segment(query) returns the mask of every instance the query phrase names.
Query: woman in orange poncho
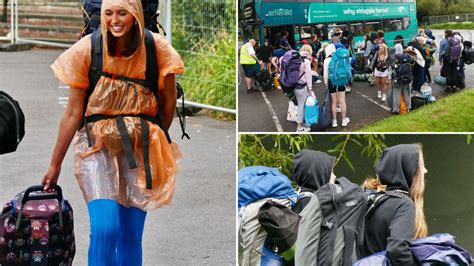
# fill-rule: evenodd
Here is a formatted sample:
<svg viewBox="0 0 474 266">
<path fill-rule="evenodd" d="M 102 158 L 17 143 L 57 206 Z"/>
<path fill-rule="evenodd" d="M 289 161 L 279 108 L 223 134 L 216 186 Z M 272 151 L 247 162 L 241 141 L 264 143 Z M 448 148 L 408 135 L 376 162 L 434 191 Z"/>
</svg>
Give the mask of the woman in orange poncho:
<svg viewBox="0 0 474 266">
<path fill-rule="evenodd" d="M 144 22 L 141 2 L 133 0 L 106 0 L 102 3 L 100 32 L 103 38 L 102 59 L 102 73 L 96 85 L 87 101 L 87 92 L 89 85 L 89 70 L 91 66 L 91 35 L 86 36 L 57 58 L 51 67 L 59 80 L 70 86 L 69 100 L 61 120 L 57 139 L 49 168 L 42 181 L 46 189 L 57 182 L 63 160 L 69 145 L 73 140 L 75 151 L 75 174 L 88 206 L 91 226 L 89 257 L 89 265 L 141 265 L 141 242 L 146 212 L 170 203 L 175 185 L 176 159 L 181 155 L 176 143 L 169 143 L 162 129 L 157 124 L 143 118 L 155 116 L 159 107 L 162 113 L 161 125 L 168 129 L 172 122 L 176 101 L 175 75 L 184 72 L 183 64 L 179 55 L 164 38 L 156 34 L 152 34 L 156 50 L 158 75 L 158 98 L 146 84 L 133 82 L 133 80 L 145 80 L 146 58 Z M 76 133 L 85 112 L 85 117 L 101 116 L 102 118 L 88 123 Z M 130 161 L 134 161 L 134 168 Z"/>
</svg>

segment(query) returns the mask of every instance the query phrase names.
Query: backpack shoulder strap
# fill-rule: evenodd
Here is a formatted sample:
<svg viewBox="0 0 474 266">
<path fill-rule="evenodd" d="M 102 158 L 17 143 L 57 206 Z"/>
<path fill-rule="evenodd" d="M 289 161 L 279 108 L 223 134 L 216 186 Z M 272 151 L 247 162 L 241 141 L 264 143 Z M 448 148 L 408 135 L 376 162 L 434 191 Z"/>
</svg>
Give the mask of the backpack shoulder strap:
<svg viewBox="0 0 474 266">
<path fill-rule="evenodd" d="M 100 78 L 102 69 L 103 61 L 102 50 L 103 52 L 102 45 L 103 47 L 102 40 L 102 35 L 100 30 L 95 30 L 91 35 L 91 64 L 89 70 L 89 87 L 87 93 L 87 99 L 94 90 L 97 83 Z"/>
</svg>

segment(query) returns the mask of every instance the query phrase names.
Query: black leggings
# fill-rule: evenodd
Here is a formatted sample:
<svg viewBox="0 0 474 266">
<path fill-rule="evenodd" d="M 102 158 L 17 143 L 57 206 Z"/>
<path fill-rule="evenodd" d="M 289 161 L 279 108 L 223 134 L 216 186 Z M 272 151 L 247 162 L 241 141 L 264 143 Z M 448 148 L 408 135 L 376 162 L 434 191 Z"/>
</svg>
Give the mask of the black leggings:
<svg viewBox="0 0 474 266">
<path fill-rule="evenodd" d="M 446 78 L 446 82 L 448 87 L 451 87 L 456 85 L 457 83 L 457 75 L 458 77 L 457 70 L 458 62 L 450 62 L 450 61 L 446 59 L 444 60 L 443 61 L 443 67 L 442 65 L 444 75 Z"/>
</svg>

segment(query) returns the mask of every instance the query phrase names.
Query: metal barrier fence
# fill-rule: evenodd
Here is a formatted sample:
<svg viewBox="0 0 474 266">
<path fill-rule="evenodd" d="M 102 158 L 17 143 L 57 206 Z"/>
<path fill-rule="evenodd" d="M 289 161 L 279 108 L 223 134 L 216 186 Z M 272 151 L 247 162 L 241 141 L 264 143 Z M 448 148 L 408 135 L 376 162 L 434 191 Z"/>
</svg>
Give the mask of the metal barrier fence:
<svg viewBox="0 0 474 266">
<path fill-rule="evenodd" d="M 167 37 L 182 56 L 185 63 L 186 73 L 178 77 L 178 81 L 182 84 L 186 94 L 186 104 L 197 107 L 236 114 L 235 63 L 235 2 L 231 0 L 206 0 L 202 1 L 192 0 L 174 1 L 160 1 L 160 11 L 159 22 L 168 33 Z M 78 39 L 83 25 L 81 8 L 83 1 L 79 0 L 71 0 L 51 2 L 46 5 L 33 0 L 10 0 L 9 7 L 7 11 L 10 21 L 4 24 L 2 15 L 2 27 L 7 28 L 5 36 L 0 33 L 0 40 L 7 40 L 13 43 L 28 43 L 54 47 L 68 48 Z M 168 15 L 171 9 L 172 16 Z M 172 2 L 172 6 L 166 4 Z"/>
<path fill-rule="evenodd" d="M 429 25 L 445 23 L 453 23 L 470 22 L 474 22 L 474 13 L 470 13 L 471 14 L 469 14 L 447 15 L 423 17 L 422 20 L 422 25 L 426 25 L 425 26 Z"/>
</svg>

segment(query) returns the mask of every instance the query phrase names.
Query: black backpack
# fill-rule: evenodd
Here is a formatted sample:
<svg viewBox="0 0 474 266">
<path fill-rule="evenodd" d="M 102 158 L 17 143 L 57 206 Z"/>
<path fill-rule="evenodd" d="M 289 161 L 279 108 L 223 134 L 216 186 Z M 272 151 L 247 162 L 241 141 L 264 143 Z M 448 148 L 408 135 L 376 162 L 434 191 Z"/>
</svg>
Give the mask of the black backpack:
<svg viewBox="0 0 474 266">
<path fill-rule="evenodd" d="M 474 50 L 472 47 L 472 42 L 468 41 L 464 41 L 464 49 L 462 53 L 462 58 L 464 62 L 464 63 L 469 65 L 473 63 L 474 61 Z"/>
<path fill-rule="evenodd" d="M 316 192 L 303 196 L 296 204 L 297 207 L 302 200 L 305 206 L 298 207 L 302 211 L 298 214 L 301 218 L 298 230 L 298 237 L 295 244 L 295 265 L 338 265 L 347 266 L 351 265 L 361 256 L 360 250 L 363 245 L 363 241 L 364 219 L 367 207 L 367 202 L 365 194 L 360 186 L 351 182 L 344 177 L 336 178 L 335 184 L 326 184 L 319 188 Z"/>
<path fill-rule="evenodd" d="M 406 54 L 400 54 L 395 56 L 395 73 L 397 81 L 400 84 L 407 84 L 411 83 L 413 79 L 413 75 L 412 68 L 413 59 L 410 55 Z"/>
<path fill-rule="evenodd" d="M 101 6 L 102 2 L 101 0 L 84 0 L 83 7 L 82 6 L 84 24 L 81 36 L 84 36 L 91 33 L 96 30 L 99 29 L 100 21 Z M 157 21 L 157 15 L 159 0 L 154 0 L 150 1 L 146 0 L 141 1 L 143 9 L 145 26 L 148 29 L 153 32 L 158 32 Z"/>
<path fill-rule="evenodd" d="M 18 145 L 24 136 L 25 132 L 25 118 L 23 113 L 17 101 L 13 99 L 10 95 L 0 90 L 0 154 L 3 154 L 13 152 L 16 150 Z"/>
</svg>

